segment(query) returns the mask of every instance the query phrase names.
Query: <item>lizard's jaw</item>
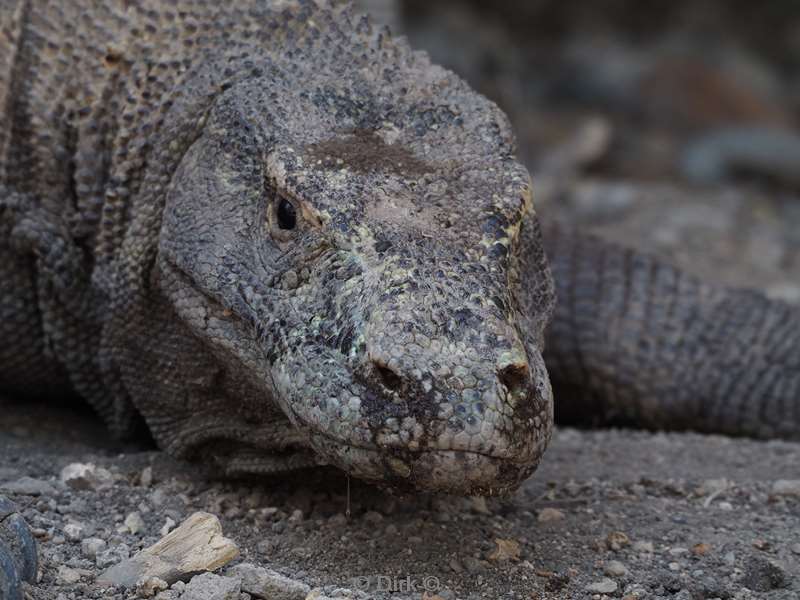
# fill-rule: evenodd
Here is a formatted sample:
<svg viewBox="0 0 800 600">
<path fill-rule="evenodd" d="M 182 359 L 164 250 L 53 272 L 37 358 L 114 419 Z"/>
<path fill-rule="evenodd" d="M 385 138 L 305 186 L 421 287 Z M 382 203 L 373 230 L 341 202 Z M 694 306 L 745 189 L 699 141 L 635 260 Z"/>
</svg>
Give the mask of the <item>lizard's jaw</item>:
<svg viewBox="0 0 800 600">
<path fill-rule="evenodd" d="M 457 494 L 494 496 L 507 494 L 516 490 L 522 482 L 532 474 L 538 466 L 541 456 L 525 462 L 519 462 L 469 451 L 399 451 L 388 454 L 379 450 L 331 444 L 325 454 L 330 457 L 333 464 L 343 467 L 353 476 L 401 491 L 436 492 Z M 315 448 L 324 445 L 325 441 L 315 440 Z"/>
</svg>

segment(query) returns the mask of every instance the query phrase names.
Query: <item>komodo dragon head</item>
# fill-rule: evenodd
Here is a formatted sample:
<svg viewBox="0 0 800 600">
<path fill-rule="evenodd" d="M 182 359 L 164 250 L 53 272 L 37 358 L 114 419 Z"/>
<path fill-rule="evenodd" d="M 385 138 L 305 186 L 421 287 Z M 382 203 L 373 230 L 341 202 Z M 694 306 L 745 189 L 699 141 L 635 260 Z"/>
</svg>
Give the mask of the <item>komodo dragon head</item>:
<svg viewBox="0 0 800 600">
<path fill-rule="evenodd" d="M 552 395 L 542 356 L 542 332 L 554 300 L 545 259 L 520 256 L 523 243 L 541 254 L 527 171 L 514 159 L 513 138 L 505 115 L 454 75 L 395 43 L 389 57 L 369 56 L 357 47 L 334 68 L 299 58 L 277 60 L 222 92 L 206 116 L 202 132 L 183 158 L 170 186 L 161 246 L 211 305 L 221 306 L 249 337 L 247 345 L 231 339 L 229 362 L 266 365 L 258 375 L 269 392 L 260 401 L 279 408 L 323 462 L 335 465 L 355 476 L 403 488 L 489 494 L 512 490 L 535 469 L 551 435 Z"/>
</svg>

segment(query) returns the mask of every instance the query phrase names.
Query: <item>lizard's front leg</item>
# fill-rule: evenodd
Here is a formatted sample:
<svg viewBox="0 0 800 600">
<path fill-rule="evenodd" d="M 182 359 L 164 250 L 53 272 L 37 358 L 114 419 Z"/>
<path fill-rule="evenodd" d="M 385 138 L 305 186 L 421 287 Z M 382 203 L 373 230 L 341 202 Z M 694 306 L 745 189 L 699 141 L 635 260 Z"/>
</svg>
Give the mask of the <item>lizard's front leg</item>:
<svg viewBox="0 0 800 600">
<path fill-rule="evenodd" d="M 28 526 L 13 503 L 5 497 L 0 495 L 0 597 L 4 600 L 21 600 L 23 596 L 21 586 L 23 581 L 31 582 L 35 581 L 38 568 L 38 560 L 36 544 L 33 536 Z"/>
<path fill-rule="evenodd" d="M 650 256 L 607 243 L 598 238 L 550 225 L 545 228 L 545 245 L 556 282 L 558 303 L 546 340 L 546 359 L 555 387 L 556 414 L 563 419 L 585 423 L 597 420 L 621 424 L 633 424 L 659 429 L 688 429 L 748 436 L 800 438 L 800 311 L 786 304 L 769 300 L 756 292 L 712 286 Z"/>
</svg>

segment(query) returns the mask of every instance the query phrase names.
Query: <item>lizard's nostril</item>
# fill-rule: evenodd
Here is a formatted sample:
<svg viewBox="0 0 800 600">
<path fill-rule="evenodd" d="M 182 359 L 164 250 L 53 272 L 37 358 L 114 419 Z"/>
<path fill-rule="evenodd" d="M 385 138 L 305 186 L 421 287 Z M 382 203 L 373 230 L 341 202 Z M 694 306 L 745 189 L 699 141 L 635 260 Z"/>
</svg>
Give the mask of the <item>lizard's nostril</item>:
<svg viewBox="0 0 800 600">
<path fill-rule="evenodd" d="M 514 364 L 502 368 L 498 373 L 498 377 L 500 382 L 507 390 L 512 395 L 525 394 L 529 387 L 529 372 L 527 364 Z"/>
<path fill-rule="evenodd" d="M 394 371 L 385 365 L 378 363 L 374 363 L 375 371 L 381 383 L 388 389 L 394 391 L 400 390 L 402 386 L 402 378 Z"/>
</svg>

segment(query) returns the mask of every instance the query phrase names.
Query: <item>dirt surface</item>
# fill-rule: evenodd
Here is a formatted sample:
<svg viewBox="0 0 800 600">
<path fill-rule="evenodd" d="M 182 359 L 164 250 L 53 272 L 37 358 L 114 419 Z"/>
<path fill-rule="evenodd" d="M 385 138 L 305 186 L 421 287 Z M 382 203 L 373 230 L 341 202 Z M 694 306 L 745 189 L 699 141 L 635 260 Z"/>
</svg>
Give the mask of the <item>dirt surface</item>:
<svg viewBox="0 0 800 600">
<path fill-rule="evenodd" d="M 242 562 L 266 566 L 333 597 L 475 599 L 611 598 L 680 600 L 770 598 L 800 599 L 800 444 L 673 433 L 559 430 L 539 471 L 512 498 L 488 500 L 393 496 L 354 481 L 350 482 L 338 471 L 318 469 L 283 478 L 222 483 L 198 466 L 177 462 L 145 445 L 122 446 L 109 438 L 98 421 L 81 408 L 0 399 L 0 489 L 18 503 L 40 541 L 41 581 L 25 590 L 33 599 L 136 598 L 137 592 L 99 586 L 94 580 L 106 568 L 158 540 L 164 527 L 203 509 L 220 517 L 225 534 L 240 546 Z M 745 125 L 795 134 L 800 105 L 800 71 L 785 69 L 800 64 L 800 16 L 771 15 L 782 24 L 771 36 L 747 35 L 746 22 L 730 28 L 707 1 L 702 9 L 672 9 L 670 22 L 648 19 L 646 34 L 630 35 L 642 21 L 615 22 L 622 3 L 604 19 L 586 9 L 537 13 L 538 7 L 556 3 L 530 3 L 531 15 L 518 14 L 519 3 L 500 2 L 496 14 L 469 8 L 470 2 L 422 3 L 409 1 L 404 28 L 416 46 L 429 49 L 435 59 L 453 67 L 510 113 L 520 140 L 520 153 L 534 174 L 537 207 L 542 213 L 595 230 L 612 240 L 662 254 L 699 275 L 727 284 L 757 287 L 777 298 L 800 303 L 800 205 L 795 168 L 775 169 L 751 157 L 728 171 L 710 172 L 694 162 L 698 140 L 714 145 L 716 133 Z M 113 474 L 107 485 L 71 490 L 58 479 L 63 466 L 89 462 Z M 781 145 L 763 135 L 757 138 L 767 155 Z M 178 583 L 160 597 L 177 600 L 184 589 Z M 542 19 L 559 21 L 558 33 L 548 33 Z"/>
<path fill-rule="evenodd" d="M 27 475 L 41 484 L 41 495 L 12 494 L 40 538 L 42 559 L 41 582 L 27 590 L 32 598 L 134 598 L 136 593 L 98 587 L 93 582 L 104 566 L 155 542 L 168 518 L 178 523 L 195 511 L 204 510 L 220 516 L 225 534 L 239 544 L 242 561 L 267 566 L 313 587 L 363 589 L 370 598 L 422 598 L 427 585 L 429 598 L 599 598 L 594 589 L 606 589 L 609 597 L 660 598 L 797 598 L 800 593 L 800 495 L 779 494 L 775 482 L 798 472 L 800 444 L 731 440 L 726 437 L 617 431 L 559 430 L 539 472 L 512 498 L 484 501 L 447 497 L 396 497 L 351 481 L 350 519 L 347 515 L 347 479 L 337 472 L 318 469 L 295 477 L 254 482 L 222 482 L 207 478 L 198 468 L 174 461 L 157 451 L 116 446 L 91 415 L 37 404 L 4 401 L 1 405 L 4 426 L 0 436 L 0 481 L 14 482 Z M 59 482 L 60 469 L 73 462 L 91 462 L 112 472 L 114 484 L 103 490 L 73 490 Z M 105 557 L 88 559 L 81 543 L 89 537 L 105 540 Z M 142 516 L 142 530 L 132 535 L 123 524 L 132 512 Z M 152 482 L 141 479 L 145 467 L 152 468 Z M 80 580 L 65 583 L 74 572 Z"/>
</svg>

